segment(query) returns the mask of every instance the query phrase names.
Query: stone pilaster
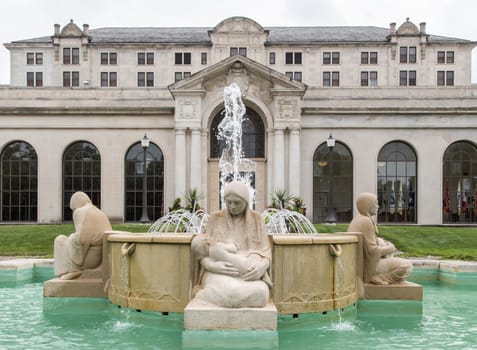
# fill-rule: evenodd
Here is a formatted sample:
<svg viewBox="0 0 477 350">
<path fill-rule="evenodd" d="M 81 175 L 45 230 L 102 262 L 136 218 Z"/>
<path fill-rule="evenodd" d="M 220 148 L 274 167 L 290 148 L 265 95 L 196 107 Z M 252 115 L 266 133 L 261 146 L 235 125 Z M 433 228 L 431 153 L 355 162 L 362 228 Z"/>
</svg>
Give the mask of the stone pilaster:
<svg viewBox="0 0 477 350">
<path fill-rule="evenodd" d="M 186 146 L 185 129 L 181 128 L 177 128 L 175 131 L 175 198 L 182 197 L 185 192 L 186 188 Z"/>
<path fill-rule="evenodd" d="M 196 188 L 201 193 L 201 162 L 202 158 L 201 151 L 202 150 L 201 145 L 201 129 L 191 129 L 191 143 L 190 148 L 191 146 L 190 159 L 190 188 Z"/>
<path fill-rule="evenodd" d="M 284 174 L 285 168 L 284 170 L 285 165 L 284 158 L 284 129 L 275 129 L 274 136 L 274 183 L 274 191 L 278 189 L 285 189 L 285 178 Z"/>
<path fill-rule="evenodd" d="M 289 167 L 288 180 L 288 193 L 296 196 L 300 196 L 300 159 L 300 130 L 295 128 L 290 130 L 289 141 L 289 159 L 288 163 Z"/>
</svg>

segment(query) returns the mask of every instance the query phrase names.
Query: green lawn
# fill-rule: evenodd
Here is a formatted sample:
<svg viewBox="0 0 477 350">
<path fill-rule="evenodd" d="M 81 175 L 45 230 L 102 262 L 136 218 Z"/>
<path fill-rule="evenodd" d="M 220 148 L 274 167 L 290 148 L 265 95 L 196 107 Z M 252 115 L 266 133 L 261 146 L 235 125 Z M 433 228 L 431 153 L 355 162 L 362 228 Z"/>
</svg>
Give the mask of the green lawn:
<svg viewBox="0 0 477 350">
<path fill-rule="evenodd" d="M 477 227 L 456 227 L 404 226 L 380 226 L 380 236 L 393 242 L 400 251 L 404 252 L 404 256 L 417 257 L 435 256 L 445 259 L 477 260 Z M 56 225 L 43 225 L 0 225 L 0 256 L 30 256 L 53 257 L 53 242 L 55 237 L 60 234 L 70 234 L 74 230 L 72 224 Z M 112 229 L 133 232 L 146 232 L 149 226 L 140 224 L 115 224 Z M 347 225 L 343 224 L 336 225 L 316 225 L 318 232 L 325 233 L 342 232 L 346 231 Z"/>
<path fill-rule="evenodd" d="M 379 236 L 394 243 L 394 245 L 408 257 L 422 257 L 431 256 L 440 257 L 444 259 L 477 260 L 477 227 L 413 226 L 387 226 L 379 225 Z M 316 225 L 318 232 L 324 233 L 341 232 L 346 231 L 348 225 Z"/>
<path fill-rule="evenodd" d="M 0 225 L 0 256 L 28 256 L 53 257 L 53 243 L 56 236 L 61 234 L 68 235 L 74 231 L 74 224 L 65 224 L 55 225 L 43 224 L 41 225 Z M 113 229 L 117 230 L 133 232 L 146 232 L 150 225 L 136 224 L 119 224 L 113 225 Z"/>
</svg>

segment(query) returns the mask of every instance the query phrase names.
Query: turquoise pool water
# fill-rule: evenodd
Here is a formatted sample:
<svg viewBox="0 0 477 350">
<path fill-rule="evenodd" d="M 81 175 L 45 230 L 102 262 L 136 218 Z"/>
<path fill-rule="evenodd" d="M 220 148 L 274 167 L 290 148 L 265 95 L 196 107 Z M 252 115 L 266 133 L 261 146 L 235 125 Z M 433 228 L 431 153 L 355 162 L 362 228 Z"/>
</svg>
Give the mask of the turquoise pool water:
<svg viewBox="0 0 477 350">
<path fill-rule="evenodd" d="M 42 298 L 42 280 L 24 283 L 0 283 L 0 349 L 249 349 L 256 348 L 304 350 L 311 349 L 477 349 L 477 290 L 474 283 L 464 283 L 458 286 L 434 282 L 424 282 L 424 299 L 423 303 L 386 301 L 363 301 L 339 314 L 335 312 L 296 318 L 290 317 L 279 317 L 279 332 L 182 332 L 183 319 L 181 314 L 165 315 L 119 308 L 102 299 L 74 298 Z"/>
</svg>

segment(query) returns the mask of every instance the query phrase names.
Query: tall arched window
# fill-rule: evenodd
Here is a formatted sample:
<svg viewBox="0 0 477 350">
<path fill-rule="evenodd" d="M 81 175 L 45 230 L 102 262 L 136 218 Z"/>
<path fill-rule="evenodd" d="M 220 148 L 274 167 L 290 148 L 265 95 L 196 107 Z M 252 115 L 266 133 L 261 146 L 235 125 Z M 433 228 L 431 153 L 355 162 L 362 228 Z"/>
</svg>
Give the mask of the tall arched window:
<svg viewBox="0 0 477 350">
<path fill-rule="evenodd" d="M 332 153 L 333 157 L 333 204 L 336 215 L 337 222 L 350 222 L 352 218 L 353 198 L 353 159 L 350 151 L 343 143 L 337 142 L 336 143 Z M 313 222 L 318 223 L 325 222 L 328 211 L 329 179 L 329 157 L 330 153 L 326 143 L 322 143 L 316 150 L 313 157 Z"/>
<path fill-rule="evenodd" d="M 90 198 L 95 206 L 100 207 L 101 199 L 101 162 L 100 155 L 96 147 L 91 143 L 84 141 L 79 141 L 70 145 L 64 153 L 63 158 L 63 220 L 68 221 L 72 220 L 72 212 L 70 208 L 70 199 L 73 193 L 77 191 L 84 191 Z"/>
<path fill-rule="evenodd" d="M 417 158 L 413 149 L 406 143 L 399 141 L 395 141 L 387 144 L 382 148 L 378 155 L 377 176 L 378 200 L 379 204 L 378 221 L 383 222 L 416 223 L 417 217 L 416 213 L 417 203 L 417 180 L 416 176 L 417 164 Z"/>
<path fill-rule="evenodd" d="M 1 221 L 37 221 L 37 155 L 33 147 L 28 143 L 21 141 L 16 141 L 7 145 L 3 150 L 0 156 L 1 190 Z"/>
<path fill-rule="evenodd" d="M 139 142 L 130 147 L 126 155 L 125 164 L 125 221 L 139 221 L 142 213 L 143 183 L 144 165 L 144 151 Z M 148 216 L 151 221 L 154 221 L 161 217 L 164 211 L 163 205 L 164 205 L 163 195 L 164 191 L 164 162 L 163 153 L 157 145 L 150 143 L 146 153 L 147 196 L 147 206 Z"/>
<path fill-rule="evenodd" d="M 243 156 L 246 158 L 265 158 L 265 128 L 261 117 L 253 110 L 247 107 L 246 112 L 243 118 L 242 129 L 242 138 Z M 218 126 L 224 117 L 224 110 L 214 117 L 211 125 L 210 154 L 210 158 L 220 158 L 220 157 L 225 146 L 224 141 L 217 141 Z"/>
<path fill-rule="evenodd" d="M 443 223 L 477 223 L 477 217 L 477 148 L 473 143 L 462 141 L 451 144 L 444 153 L 443 170 Z"/>
</svg>

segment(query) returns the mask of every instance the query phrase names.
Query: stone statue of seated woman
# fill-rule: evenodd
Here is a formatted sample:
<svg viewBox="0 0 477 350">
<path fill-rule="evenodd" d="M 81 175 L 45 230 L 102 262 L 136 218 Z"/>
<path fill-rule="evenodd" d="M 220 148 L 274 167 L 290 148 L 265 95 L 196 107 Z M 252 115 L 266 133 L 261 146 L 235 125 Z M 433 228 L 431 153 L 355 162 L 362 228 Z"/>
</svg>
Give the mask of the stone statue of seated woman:
<svg viewBox="0 0 477 350">
<path fill-rule="evenodd" d="M 249 209 L 249 189 L 243 182 L 233 181 L 225 187 L 224 194 L 226 209 L 214 213 L 209 217 L 205 234 L 196 235 L 192 242 L 192 248 L 195 258 L 200 262 L 200 272 L 195 291 L 195 298 L 217 306 L 231 308 L 256 307 L 264 307 L 269 301 L 271 282 L 268 272 L 271 261 L 271 249 L 269 239 L 260 213 Z"/>
<path fill-rule="evenodd" d="M 363 282 L 381 285 L 400 283 L 406 280 L 412 270 L 412 263 L 408 260 L 391 256 L 396 250 L 395 246 L 390 242 L 378 237 L 378 229 L 375 217 L 377 214 L 378 205 L 376 195 L 372 193 L 361 193 L 357 199 L 357 207 L 359 214 L 353 219 L 348 228 L 348 232 L 361 232 L 363 240 L 363 269 L 364 271 Z"/>
<path fill-rule="evenodd" d="M 103 236 L 104 232 L 112 229 L 108 217 L 99 209 L 93 205 L 89 197 L 84 192 L 77 192 L 72 195 L 70 202 L 70 207 L 73 211 L 73 219 L 75 232 L 68 236 L 62 235 L 56 237 L 54 243 L 54 271 L 56 276 L 65 280 L 77 278 L 86 270 L 91 270 L 99 267 L 102 263 L 103 249 Z"/>
</svg>

